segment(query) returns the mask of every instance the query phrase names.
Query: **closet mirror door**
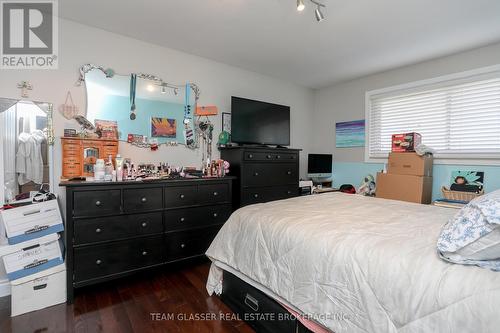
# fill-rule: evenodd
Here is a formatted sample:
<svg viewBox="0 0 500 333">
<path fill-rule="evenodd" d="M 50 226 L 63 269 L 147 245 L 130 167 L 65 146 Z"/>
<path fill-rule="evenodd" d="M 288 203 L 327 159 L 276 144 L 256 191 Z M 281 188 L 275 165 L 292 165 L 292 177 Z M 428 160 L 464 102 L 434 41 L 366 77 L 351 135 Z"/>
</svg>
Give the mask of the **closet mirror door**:
<svg viewBox="0 0 500 333">
<path fill-rule="evenodd" d="M 42 187 L 47 191 L 51 190 L 52 184 L 52 146 L 53 142 L 52 115 L 52 107 L 51 103 L 34 102 L 30 101 L 0 98 L 0 203 L 4 204 L 16 200 L 29 199 L 31 193 L 38 193 Z"/>
</svg>

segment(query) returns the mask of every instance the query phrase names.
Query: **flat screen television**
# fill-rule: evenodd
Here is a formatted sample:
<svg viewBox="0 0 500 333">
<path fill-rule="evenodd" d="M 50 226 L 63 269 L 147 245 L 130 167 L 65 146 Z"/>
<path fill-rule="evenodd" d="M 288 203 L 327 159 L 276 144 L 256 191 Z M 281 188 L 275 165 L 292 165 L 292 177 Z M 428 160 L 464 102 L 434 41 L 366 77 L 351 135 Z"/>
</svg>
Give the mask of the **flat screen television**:
<svg viewBox="0 0 500 333">
<path fill-rule="evenodd" d="M 332 171 L 333 167 L 332 163 L 333 159 L 333 154 L 308 154 L 308 177 L 313 178 L 328 178 L 332 176 Z"/>
<path fill-rule="evenodd" d="M 290 107 L 281 105 L 242 98 L 233 96 L 231 102 L 231 141 L 240 144 L 259 144 L 285 146 L 290 145 Z"/>
</svg>

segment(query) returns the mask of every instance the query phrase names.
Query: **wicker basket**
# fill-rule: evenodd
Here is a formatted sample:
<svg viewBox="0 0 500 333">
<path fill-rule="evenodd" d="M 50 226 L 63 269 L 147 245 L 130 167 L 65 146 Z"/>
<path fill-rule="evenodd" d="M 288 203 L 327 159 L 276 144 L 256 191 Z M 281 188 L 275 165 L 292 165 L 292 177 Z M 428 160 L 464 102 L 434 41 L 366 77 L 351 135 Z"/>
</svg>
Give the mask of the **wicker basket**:
<svg viewBox="0 0 500 333">
<path fill-rule="evenodd" d="M 456 200 L 469 202 L 475 198 L 484 194 L 484 189 L 483 191 L 482 189 L 480 193 L 468 192 L 458 191 L 454 191 L 450 190 L 443 186 L 442 188 L 442 192 L 445 199 L 452 200 Z"/>
</svg>

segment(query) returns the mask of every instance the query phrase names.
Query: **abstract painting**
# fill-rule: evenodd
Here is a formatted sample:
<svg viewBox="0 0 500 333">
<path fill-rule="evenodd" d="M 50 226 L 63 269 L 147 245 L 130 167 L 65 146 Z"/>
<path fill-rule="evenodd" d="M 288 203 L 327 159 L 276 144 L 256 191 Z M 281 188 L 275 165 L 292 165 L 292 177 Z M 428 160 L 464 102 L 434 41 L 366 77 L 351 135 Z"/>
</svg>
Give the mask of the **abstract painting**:
<svg viewBox="0 0 500 333">
<path fill-rule="evenodd" d="M 155 117 L 151 117 L 151 137 L 172 138 L 176 138 L 176 129 L 177 131 L 176 119 L 163 118 Z"/>
<path fill-rule="evenodd" d="M 339 148 L 357 147 L 361 147 L 365 146 L 365 120 L 358 120 L 356 121 L 340 122 L 336 123 L 336 147 Z"/>
</svg>

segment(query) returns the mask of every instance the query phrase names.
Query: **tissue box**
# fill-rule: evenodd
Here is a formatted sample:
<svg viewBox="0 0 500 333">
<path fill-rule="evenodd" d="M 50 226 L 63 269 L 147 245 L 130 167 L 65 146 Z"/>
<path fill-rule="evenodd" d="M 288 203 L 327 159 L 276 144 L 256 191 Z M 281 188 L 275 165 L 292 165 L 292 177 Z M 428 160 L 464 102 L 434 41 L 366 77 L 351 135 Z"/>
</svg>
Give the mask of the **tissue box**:
<svg viewBox="0 0 500 333">
<path fill-rule="evenodd" d="M 3 256 L 4 265 L 7 276 L 11 281 L 45 270 L 63 263 L 62 250 L 62 244 L 61 240 L 51 241 L 51 242 L 32 245 L 22 249 L 19 251 Z"/>
<path fill-rule="evenodd" d="M 2 211 L 0 211 L 0 218 L 4 225 L 9 244 L 15 244 L 40 237 L 50 234 L 60 232 L 64 230 L 63 223 L 57 200 L 51 200 L 43 202 L 32 204 Z"/>
<path fill-rule="evenodd" d="M 16 280 L 11 282 L 11 316 L 15 316 L 29 312 L 42 309 L 51 306 L 66 302 L 66 269 L 64 264 L 53 267 L 53 268 L 39 273 L 35 275 Z"/>
</svg>

